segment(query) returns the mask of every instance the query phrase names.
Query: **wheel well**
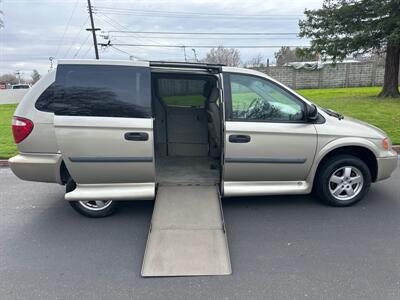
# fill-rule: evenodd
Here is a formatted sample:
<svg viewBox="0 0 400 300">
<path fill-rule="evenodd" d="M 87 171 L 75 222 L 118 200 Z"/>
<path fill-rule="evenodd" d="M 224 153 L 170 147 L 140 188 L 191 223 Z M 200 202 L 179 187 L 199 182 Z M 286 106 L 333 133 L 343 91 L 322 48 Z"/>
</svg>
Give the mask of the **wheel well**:
<svg viewBox="0 0 400 300">
<path fill-rule="evenodd" d="M 324 156 L 320 162 L 317 171 L 316 175 L 320 170 L 320 168 L 323 164 L 327 160 L 334 156 L 342 154 L 347 154 L 352 155 L 362 160 L 368 167 L 371 173 L 372 182 L 376 181 L 378 169 L 376 157 L 372 151 L 366 148 L 358 146 L 344 146 L 346 147 L 341 147 L 333 150 Z"/>
<path fill-rule="evenodd" d="M 68 170 L 64 162 L 65 161 L 62 161 L 60 167 L 60 176 L 62 184 L 66 184 L 68 180 L 70 177 L 69 171 Z"/>
</svg>

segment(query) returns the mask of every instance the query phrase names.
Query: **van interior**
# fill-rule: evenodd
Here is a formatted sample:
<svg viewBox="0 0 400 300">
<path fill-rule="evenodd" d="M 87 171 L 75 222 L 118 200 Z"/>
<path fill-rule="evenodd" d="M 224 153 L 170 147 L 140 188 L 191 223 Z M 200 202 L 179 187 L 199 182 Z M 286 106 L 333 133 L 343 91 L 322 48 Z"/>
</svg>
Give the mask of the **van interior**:
<svg viewBox="0 0 400 300">
<path fill-rule="evenodd" d="M 208 74 L 193 74 L 163 73 L 152 73 L 154 124 L 155 161 L 156 167 L 156 183 L 167 184 L 215 184 L 220 181 L 221 173 L 221 126 L 222 118 L 217 76 Z"/>
</svg>

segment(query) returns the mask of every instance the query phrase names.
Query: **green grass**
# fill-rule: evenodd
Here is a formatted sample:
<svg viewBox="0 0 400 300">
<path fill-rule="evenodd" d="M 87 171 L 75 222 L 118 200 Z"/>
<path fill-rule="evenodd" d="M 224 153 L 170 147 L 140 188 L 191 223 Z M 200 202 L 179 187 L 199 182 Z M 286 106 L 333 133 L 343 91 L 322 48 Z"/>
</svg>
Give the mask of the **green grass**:
<svg viewBox="0 0 400 300">
<path fill-rule="evenodd" d="M 11 121 L 12 117 L 17 105 L 15 104 L 4 104 L 0 106 L 0 159 L 8 158 L 17 154 L 17 149 L 14 143 L 11 128 Z"/>
<path fill-rule="evenodd" d="M 394 144 L 400 144 L 400 99 L 383 99 L 376 97 L 382 88 L 378 87 L 365 87 L 363 88 L 348 88 L 326 89 L 298 90 L 299 93 L 322 107 L 332 109 L 346 116 L 349 116 L 367 122 L 376 126 L 387 132 Z"/>
<path fill-rule="evenodd" d="M 376 97 L 380 90 L 380 87 L 369 87 L 365 88 L 349 88 L 298 90 L 300 94 L 323 107 L 332 109 L 346 115 L 365 121 L 382 129 L 388 133 L 394 144 L 400 144 L 400 99 L 381 99 Z M 16 107 L 15 104 L 0 105 L 0 158 L 8 158 L 16 154 L 17 150 L 12 136 L 11 127 L 11 119 Z M 200 95 L 194 95 L 190 96 L 180 96 L 168 97 L 168 101 L 170 105 L 181 105 L 186 106 L 190 98 L 190 105 L 200 107 L 204 105 L 204 98 Z M 255 98 L 253 93 L 243 93 L 243 102 L 247 103 Z"/>
<path fill-rule="evenodd" d="M 200 107 L 204 107 L 204 103 L 205 99 L 204 96 L 200 95 L 195 95 L 175 96 L 169 96 L 163 97 L 163 99 L 166 103 L 167 105 L 172 106 L 183 106 Z"/>
</svg>

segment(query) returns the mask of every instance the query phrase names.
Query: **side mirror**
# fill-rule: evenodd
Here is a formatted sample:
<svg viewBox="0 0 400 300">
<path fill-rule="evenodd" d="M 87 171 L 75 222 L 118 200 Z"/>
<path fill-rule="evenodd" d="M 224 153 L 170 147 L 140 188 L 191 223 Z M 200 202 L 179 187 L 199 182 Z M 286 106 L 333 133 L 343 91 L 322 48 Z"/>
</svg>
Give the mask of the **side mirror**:
<svg viewBox="0 0 400 300">
<path fill-rule="evenodd" d="M 313 121 L 317 120 L 318 116 L 318 110 L 316 106 L 317 105 L 312 104 L 311 105 L 307 105 L 306 112 L 306 116 L 307 120 Z"/>
</svg>

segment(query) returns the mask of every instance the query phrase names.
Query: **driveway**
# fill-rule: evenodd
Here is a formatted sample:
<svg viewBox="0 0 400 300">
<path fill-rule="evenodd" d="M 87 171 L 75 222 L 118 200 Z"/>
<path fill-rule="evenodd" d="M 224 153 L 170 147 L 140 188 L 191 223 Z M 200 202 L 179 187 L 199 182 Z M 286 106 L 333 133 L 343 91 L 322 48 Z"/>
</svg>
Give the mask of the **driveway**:
<svg viewBox="0 0 400 300">
<path fill-rule="evenodd" d="M 124 202 L 115 216 L 103 219 L 87 219 L 75 213 L 63 199 L 63 187 L 50 184 L 24 182 L 16 178 L 8 168 L 0 170 L 0 299 L 396 299 L 400 299 L 400 170 L 389 180 L 373 185 L 366 199 L 353 207 L 345 208 L 334 208 L 321 205 L 310 196 L 295 196 L 224 199 L 223 206 L 233 270 L 233 275 L 214 277 L 140 278 L 140 271 L 153 205 L 153 201 Z"/>
</svg>

